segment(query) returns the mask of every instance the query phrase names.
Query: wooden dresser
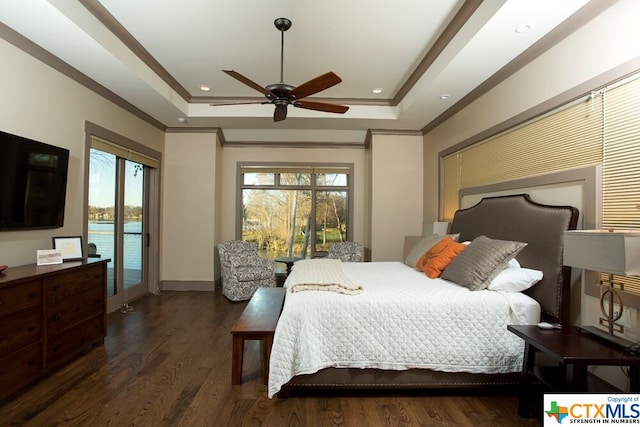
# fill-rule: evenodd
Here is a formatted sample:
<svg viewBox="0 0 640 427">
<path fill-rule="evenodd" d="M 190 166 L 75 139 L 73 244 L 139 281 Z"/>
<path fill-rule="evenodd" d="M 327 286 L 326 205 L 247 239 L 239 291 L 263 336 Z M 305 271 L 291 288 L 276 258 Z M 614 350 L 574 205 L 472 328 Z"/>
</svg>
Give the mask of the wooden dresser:
<svg viewBox="0 0 640 427">
<path fill-rule="evenodd" d="M 28 265 L 9 268 L 0 274 L 0 400 L 55 368 L 60 366 L 91 346 L 103 344 L 106 331 L 106 283 L 108 259 L 92 259 L 47 266 Z"/>
</svg>

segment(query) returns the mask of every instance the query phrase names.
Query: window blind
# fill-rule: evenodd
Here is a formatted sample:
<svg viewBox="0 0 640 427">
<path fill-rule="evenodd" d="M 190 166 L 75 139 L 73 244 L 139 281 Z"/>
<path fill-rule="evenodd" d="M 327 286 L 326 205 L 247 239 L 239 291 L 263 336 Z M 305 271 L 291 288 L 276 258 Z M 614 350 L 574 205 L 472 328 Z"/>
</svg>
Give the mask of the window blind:
<svg viewBox="0 0 640 427">
<path fill-rule="evenodd" d="M 122 158 L 154 168 L 159 168 L 159 160 L 152 157 L 99 138 L 95 136 L 91 136 L 90 144 L 92 148 L 107 152 Z"/>
<path fill-rule="evenodd" d="M 620 86 L 603 91 L 602 95 L 605 105 L 604 132 L 603 191 L 603 228 L 640 229 L 640 79 L 635 79 Z M 622 277 L 616 276 L 614 279 L 624 284 L 625 291 L 640 294 L 640 278 Z"/>
<path fill-rule="evenodd" d="M 459 184 L 458 177 L 458 159 L 459 155 L 455 153 L 444 158 L 442 164 L 443 172 L 442 170 L 443 183 L 442 187 L 443 197 L 443 213 L 442 217 L 444 221 L 451 222 L 459 204 L 458 197 Z"/>
<path fill-rule="evenodd" d="M 461 189 L 546 174 L 560 170 L 570 169 L 600 163 L 602 159 L 601 139 L 602 121 L 602 102 L 598 99 L 588 99 L 562 110 L 501 134 L 493 138 L 461 151 Z"/>
</svg>

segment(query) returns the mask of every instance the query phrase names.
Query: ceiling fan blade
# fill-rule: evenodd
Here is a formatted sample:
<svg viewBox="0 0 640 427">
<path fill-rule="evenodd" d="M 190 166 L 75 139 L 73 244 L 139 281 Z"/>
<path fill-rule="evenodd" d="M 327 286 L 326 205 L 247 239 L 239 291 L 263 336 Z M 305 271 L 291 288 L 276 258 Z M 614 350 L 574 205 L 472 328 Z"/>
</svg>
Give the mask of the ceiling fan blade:
<svg viewBox="0 0 640 427">
<path fill-rule="evenodd" d="M 233 70 L 221 70 L 225 73 L 246 85 L 264 94 L 269 99 L 275 98 L 275 95 L 270 91 L 249 79 L 248 78 Z"/>
<path fill-rule="evenodd" d="M 285 120 L 287 115 L 287 106 L 285 105 L 277 105 L 274 112 L 274 122 Z"/>
<path fill-rule="evenodd" d="M 344 114 L 350 107 L 341 105 L 324 103 L 323 102 L 303 101 L 295 101 L 294 106 L 301 108 L 320 111 Z"/>
<path fill-rule="evenodd" d="M 229 102 L 211 103 L 208 105 L 213 106 L 228 106 L 237 105 L 256 104 L 267 104 L 271 102 L 267 101 L 249 101 L 243 102 L 245 101 L 242 101 L 238 102 Z"/>
<path fill-rule="evenodd" d="M 341 78 L 332 72 L 328 72 L 309 81 L 300 85 L 291 91 L 288 95 L 300 99 L 311 95 L 329 88 L 341 82 Z"/>
</svg>

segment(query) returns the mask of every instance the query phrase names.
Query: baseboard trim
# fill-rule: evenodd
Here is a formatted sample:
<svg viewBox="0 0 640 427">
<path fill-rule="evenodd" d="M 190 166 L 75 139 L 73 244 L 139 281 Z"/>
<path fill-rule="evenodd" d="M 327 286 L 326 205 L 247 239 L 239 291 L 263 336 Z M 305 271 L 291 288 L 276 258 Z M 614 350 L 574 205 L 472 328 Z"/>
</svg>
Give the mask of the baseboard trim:
<svg viewBox="0 0 640 427">
<path fill-rule="evenodd" d="M 161 281 L 160 286 L 163 291 L 204 291 L 215 292 L 215 282 L 211 281 Z"/>
</svg>

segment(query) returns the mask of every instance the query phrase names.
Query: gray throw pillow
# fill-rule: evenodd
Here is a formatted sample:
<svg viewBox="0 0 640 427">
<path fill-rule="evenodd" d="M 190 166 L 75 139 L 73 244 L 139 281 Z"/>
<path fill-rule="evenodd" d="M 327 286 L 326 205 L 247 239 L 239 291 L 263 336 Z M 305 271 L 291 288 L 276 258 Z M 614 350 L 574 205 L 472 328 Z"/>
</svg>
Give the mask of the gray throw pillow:
<svg viewBox="0 0 640 427">
<path fill-rule="evenodd" d="M 479 236 L 470 243 L 467 248 L 458 255 L 446 268 L 440 278 L 454 282 L 471 290 L 479 290 L 487 288 L 489 284 L 503 269 L 507 267 L 508 262 L 518 254 L 528 243 L 491 239 L 485 236 Z"/>
<path fill-rule="evenodd" d="M 404 263 L 412 268 L 416 268 L 416 264 L 423 254 L 427 252 L 433 246 L 438 242 L 448 236 L 446 235 L 442 235 L 433 234 L 424 236 L 414 245 L 405 258 Z M 453 238 L 456 242 L 460 234 L 456 234 L 454 235 L 447 235 Z"/>
</svg>

